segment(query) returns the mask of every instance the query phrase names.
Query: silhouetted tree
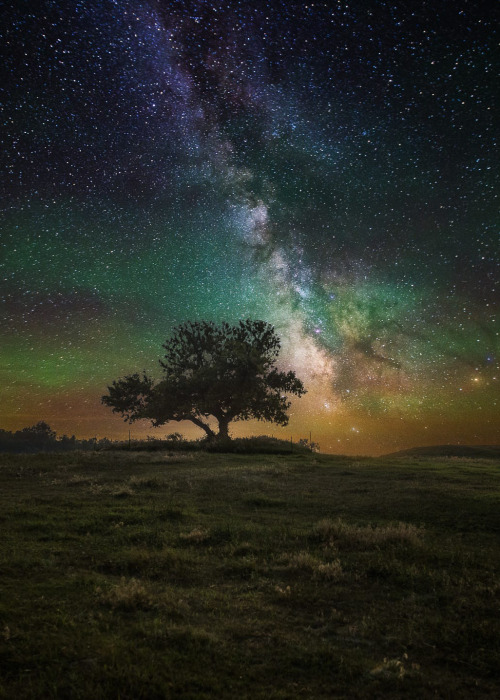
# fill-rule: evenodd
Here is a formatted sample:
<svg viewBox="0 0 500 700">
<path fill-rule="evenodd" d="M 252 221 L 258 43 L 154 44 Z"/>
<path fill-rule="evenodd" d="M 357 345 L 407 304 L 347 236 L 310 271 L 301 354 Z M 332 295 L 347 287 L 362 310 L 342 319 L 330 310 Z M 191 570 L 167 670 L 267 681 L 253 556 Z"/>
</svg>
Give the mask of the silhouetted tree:
<svg viewBox="0 0 500 700">
<path fill-rule="evenodd" d="M 102 402 L 129 422 L 148 418 L 155 427 L 173 421 L 189 420 L 202 429 L 210 439 L 228 439 L 229 422 L 254 418 L 287 425 L 290 404 L 286 394 L 303 395 L 306 390 L 293 371 L 282 372 L 275 367 L 280 348 L 280 341 L 271 325 L 263 321 L 244 320 L 233 326 L 226 323 L 218 325 L 211 322 L 187 322 L 175 328 L 169 340 L 163 346 L 166 355 L 160 362 L 165 377 L 157 383 L 144 373 L 136 373 L 115 381 L 108 388 L 108 393 L 102 397 Z M 218 421 L 219 430 L 216 434 L 209 425 L 210 416 Z"/>
<path fill-rule="evenodd" d="M 44 421 L 40 421 L 32 426 L 24 428 L 20 431 L 24 439 L 33 444 L 41 448 L 46 448 L 53 445 L 56 440 L 56 432 Z"/>
<path fill-rule="evenodd" d="M 109 446 L 113 443 L 105 437 L 99 440 L 95 438 L 79 440 L 73 435 L 69 438 L 66 434 L 58 437 L 55 431 L 44 421 L 40 421 L 33 426 L 22 428 L 14 433 L 0 429 L 0 451 L 18 453 L 53 452 L 61 452 L 79 450 L 92 450 Z"/>
<path fill-rule="evenodd" d="M 56 432 L 44 421 L 38 421 L 35 425 L 28 427 L 22 429 L 22 432 L 28 435 L 32 435 L 39 438 L 44 440 L 51 441 L 56 439 Z"/>
</svg>

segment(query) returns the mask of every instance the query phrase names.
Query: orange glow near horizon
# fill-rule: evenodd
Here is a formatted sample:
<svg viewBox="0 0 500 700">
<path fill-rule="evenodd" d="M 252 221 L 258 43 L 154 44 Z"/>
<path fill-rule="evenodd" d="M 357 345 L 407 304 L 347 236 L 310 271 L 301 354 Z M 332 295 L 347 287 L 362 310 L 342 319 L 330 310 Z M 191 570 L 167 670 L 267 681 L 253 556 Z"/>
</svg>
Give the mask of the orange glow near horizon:
<svg viewBox="0 0 500 700">
<path fill-rule="evenodd" d="M 376 417 L 363 416 L 340 403 L 324 406 L 325 401 L 312 390 L 304 398 L 293 400 L 289 425 L 283 428 L 266 422 L 252 421 L 232 422 L 229 433 L 234 437 L 246 437 L 254 435 L 273 435 L 279 439 L 297 441 L 301 438 L 310 438 L 320 444 L 320 451 L 325 453 L 375 456 L 413 447 L 441 444 L 500 444 L 500 435 L 494 414 L 489 416 L 481 410 L 476 416 L 446 416 L 437 411 L 417 418 L 409 415 Z M 170 433 L 179 432 L 187 439 L 203 438 L 202 430 L 188 422 L 171 422 L 155 429 L 145 420 L 129 425 L 99 402 L 95 393 L 81 393 L 37 397 L 37 402 L 4 416 L 2 429 L 15 431 L 44 419 L 60 435 L 74 435 L 78 438 L 105 437 L 115 440 L 127 440 L 130 432 L 132 439 L 144 439 L 148 436 L 163 438 Z M 318 411 L 313 408 L 319 401 L 323 401 L 322 410 Z"/>
</svg>

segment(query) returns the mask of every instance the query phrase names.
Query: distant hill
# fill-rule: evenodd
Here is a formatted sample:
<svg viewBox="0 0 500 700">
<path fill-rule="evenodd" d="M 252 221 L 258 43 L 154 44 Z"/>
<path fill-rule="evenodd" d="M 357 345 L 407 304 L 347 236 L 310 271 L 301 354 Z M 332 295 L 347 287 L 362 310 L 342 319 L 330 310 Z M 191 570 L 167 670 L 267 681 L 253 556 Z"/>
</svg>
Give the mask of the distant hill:
<svg viewBox="0 0 500 700">
<path fill-rule="evenodd" d="M 460 457 L 481 458 L 500 459 L 500 445 L 436 445 L 434 446 L 416 447 L 384 455 L 384 457 Z"/>
</svg>

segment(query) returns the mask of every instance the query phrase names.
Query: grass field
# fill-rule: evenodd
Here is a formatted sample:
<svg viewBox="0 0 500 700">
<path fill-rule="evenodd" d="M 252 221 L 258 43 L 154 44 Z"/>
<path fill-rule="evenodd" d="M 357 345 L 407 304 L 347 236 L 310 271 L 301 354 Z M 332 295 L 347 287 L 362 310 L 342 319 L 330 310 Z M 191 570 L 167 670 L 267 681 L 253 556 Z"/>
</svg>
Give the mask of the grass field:
<svg viewBox="0 0 500 700">
<path fill-rule="evenodd" d="M 184 699 L 225 698 L 473 698 L 500 697 L 500 462 L 469 459 L 374 459 L 313 455 L 246 455 L 112 452 L 102 453 L 0 456 L 1 541 L 0 648 L 0 698 Z"/>
</svg>

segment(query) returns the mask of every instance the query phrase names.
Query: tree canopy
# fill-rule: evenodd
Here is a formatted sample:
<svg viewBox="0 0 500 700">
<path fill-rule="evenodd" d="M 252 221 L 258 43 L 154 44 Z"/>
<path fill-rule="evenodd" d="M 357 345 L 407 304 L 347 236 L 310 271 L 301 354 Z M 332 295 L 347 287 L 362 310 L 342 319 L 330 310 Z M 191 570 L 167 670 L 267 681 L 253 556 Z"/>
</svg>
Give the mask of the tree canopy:
<svg viewBox="0 0 500 700">
<path fill-rule="evenodd" d="M 288 423 L 289 393 L 301 397 L 305 392 L 304 386 L 293 371 L 284 372 L 279 370 L 276 365 L 281 345 L 273 326 L 264 321 L 247 319 L 234 326 L 224 322 L 218 325 L 207 321 L 187 322 L 177 326 L 163 346 L 165 354 L 160 363 L 163 373 L 162 379 L 157 382 L 145 373 L 135 373 L 114 381 L 101 401 L 129 422 L 148 418 L 155 427 L 173 421 L 190 421 L 202 429 L 210 439 L 228 439 L 228 425 L 233 421 L 255 419 L 270 421 L 284 426 Z M 209 422 L 212 417 L 218 422 L 218 434 L 213 430 Z"/>
</svg>

